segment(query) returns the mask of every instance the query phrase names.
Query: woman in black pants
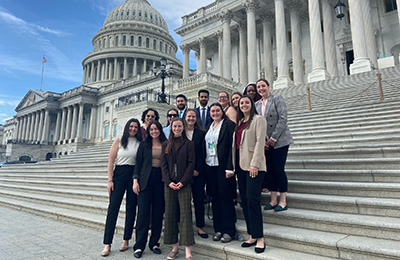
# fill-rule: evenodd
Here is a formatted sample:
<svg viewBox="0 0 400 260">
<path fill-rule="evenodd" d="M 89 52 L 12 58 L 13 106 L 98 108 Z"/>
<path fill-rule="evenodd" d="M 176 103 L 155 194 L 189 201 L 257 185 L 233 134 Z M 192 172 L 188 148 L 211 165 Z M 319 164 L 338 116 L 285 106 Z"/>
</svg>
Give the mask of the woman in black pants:
<svg viewBox="0 0 400 260">
<path fill-rule="evenodd" d="M 193 176 L 192 191 L 193 201 L 195 212 L 196 222 L 196 226 L 198 229 L 198 235 L 202 238 L 207 239 L 208 235 L 203 229 L 205 225 L 205 213 L 204 209 L 205 189 L 205 174 L 204 170 L 205 164 L 205 147 L 204 140 L 205 134 L 199 127 L 197 119 L 197 114 L 195 109 L 187 109 L 185 116 L 185 121 L 186 125 L 185 129 L 187 138 L 193 142 L 195 147 L 195 166 Z"/>
<path fill-rule="evenodd" d="M 257 114 L 253 100 L 247 96 L 243 96 L 239 101 L 237 120 L 238 123 L 235 130 L 235 137 L 232 154 L 234 155 L 235 171 L 238 179 L 240 196 L 248 234 L 250 235 L 250 238 L 242 244 L 242 247 L 249 247 L 255 245 L 255 253 L 263 253 L 265 249 L 263 234 L 263 224 L 261 208 L 261 189 L 266 169 L 266 165 L 264 153 L 264 142 L 266 134 L 267 124 L 266 120 L 261 116 Z"/>
<path fill-rule="evenodd" d="M 137 151 L 140 143 L 142 140 L 140 129 L 140 124 L 138 120 L 134 118 L 128 121 L 125 126 L 122 138 L 116 138 L 113 143 L 109 153 L 108 172 L 108 192 L 110 196 L 104 235 L 104 242 L 105 246 L 101 254 L 103 256 L 108 256 L 110 252 L 116 224 L 120 207 L 125 192 L 126 190 L 126 211 L 124 235 L 123 242 L 119 251 L 124 251 L 128 249 L 128 241 L 131 239 L 136 215 L 137 198 L 132 189 L 132 177 L 135 167 Z"/>
<path fill-rule="evenodd" d="M 133 177 L 134 179 L 133 190 L 138 196 L 138 215 L 136 229 L 136 243 L 134 246 L 134 257 L 140 258 L 146 246 L 150 221 L 150 211 L 151 213 L 151 234 L 149 243 L 149 247 L 152 252 L 156 254 L 161 254 L 159 240 L 161 235 L 163 216 L 165 207 L 164 194 L 164 186 L 162 181 L 161 164 L 161 160 L 162 142 L 167 141 L 163 132 L 161 124 L 157 121 L 151 121 L 146 130 L 147 133 L 145 141 L 141 143 L 138 150 L 137 161 Z"/>
<path fill-rule="evenodd" d="M 233 135 L 235 127 L 235 123 L 230 120 L 226 117 L 222 107 L 219 103 L 215 103 L 210 106 L 210 116 L 213 121 L 205 137 L 206 161 L 206 171 L 207 189 L 212 197 L 213 222 L 215 234 L 212 239 L 215 241 L 230 242 L 236 233 L 235 223 L 236 219 L 236 214 L 233 199 L 232 186 L 235 181 L 234 177 L 232 161 L 232 149 Z"/>
</svg>

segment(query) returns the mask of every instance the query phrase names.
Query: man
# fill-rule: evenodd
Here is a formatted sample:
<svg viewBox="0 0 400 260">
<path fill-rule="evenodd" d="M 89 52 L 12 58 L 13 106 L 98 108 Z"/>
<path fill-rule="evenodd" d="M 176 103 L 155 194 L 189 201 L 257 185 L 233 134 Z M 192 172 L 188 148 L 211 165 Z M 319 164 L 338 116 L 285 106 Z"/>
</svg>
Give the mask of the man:
<svg viewBox="0 0 400 260">
<path fill-rule="evenodd" d="M 197 115 L 198 119 L 198 123 L 201 129 L 204 130 L 208 129 L 208 128 L 211 123 L 210 112 L 208 104 L 209 98 L 209 91 L 204 89 L 202 89 L 198 91 L 198 98 L 200 105 L 200 106 L 196 108 Z"/>
<path fill-rule="evenodd" d="M 226 112 L 230 105 L 229 102 L 229 94 L 227 92 L 223 91 L 221 91 L 218 96 L 218 103 L 220 103 L 223 108 L 224 112 Z"/>
<path fill-rule="evenodd" d="M 176 105 L 178 109 L 178 114 L 180 118 L 184 118 L 185 113 L 187 108 L 187 99 L 185 95 L 181 94 L 179 94 L 176 98 Z"/>
<path fill-rule="evenodd" d="M 169 138 L 170 130 L 170 125 L 172 120 L 176 117 L 178 117 L 178 110 L 177 110 L 174 108 L 170 109 L 169 109 L 167 113 L 167 117 L 168 123 L 167 121 L 167 126 L 163 128 L 163 131 L 166 137 Z"/>
</svg>

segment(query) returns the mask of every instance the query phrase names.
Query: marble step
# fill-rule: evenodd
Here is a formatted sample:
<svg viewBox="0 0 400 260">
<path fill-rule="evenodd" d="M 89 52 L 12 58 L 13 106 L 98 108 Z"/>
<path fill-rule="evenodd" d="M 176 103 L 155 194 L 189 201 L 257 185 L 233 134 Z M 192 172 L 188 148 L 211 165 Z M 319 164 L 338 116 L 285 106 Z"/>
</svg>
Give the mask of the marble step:
<svg viewBox="0 0 400 260">
<path fill-rule="evenodd" d="M 31 174 L 33 173 L 28 174 L 21 172 L 22 173 L 2 174 L 0 176 L 0 180 L 3 179 L 7 179 L 30 180 L 54 181 L 78 182 L 77 183 L 78 185 L 82 184 L 79 182 L 92 183 L 102 183 L 100 182 L 107 183 L 108 181 L 108 177 L 106 174 L 100 175 L 82 175 L 86 172 L 82 172 L 78 175 L 70 175 L 48 174 L 43 175 L 35 174 Z"/>
<path fill-rule="evenodd" d="M 383 147 L 382 146 L 378 148 L 352 148 L 342 149 L 344 148 L 336 149 L 331 148 L 329 149 L 297 149 L 290 147 L 288 154 L 288 159 L 322 159 L 326 158 L 335 159 L 348 158 L 346 159 L 355 158 L 389 158 L 400 157 L 400 147 Z"/>
<path fill-rule="evenodd" d="M 308 140 L 304 138 L 300 139 L 295 139 L 291 147 L 311 148 L 318 149 L 328 149 L 331 147 L 336 147 L 340 146 L 344 147 L 355 146 L 361 146 L 366 144 L 381 145 L 381 147 L 387 144 L 392 146 L 395 144 L 400 142 L 400 136 L 397 134 L 393 135 L 386 135 L 382 136 L 378 135 L 368 135 L 370 136 L 354 139 L 349 138 L 345 141 L 342 139 L 337 137 L 333 139 L 323 139 L 321 140 L 317 138 L 308 138 Z"/>
<path fill-rule="evenodd" d="M 70 182 L 64 181 L 37 180 L 30 180 L 24 179 L 26 180 L 14 179 L 9 179 L 1 178 L 0 176 L 0 182 L 4 184 L 8 184 L 26 186 L 40 187 L 44 187 L 52 189 L 53 188 L 58 189 L 62 188 L 69 189 L 73 189 L 77 187 L 78 185 L 79 189 L 81 189 L 89 191 L 96 191 L 107 190 L 107 183 L 103 181 L 104 182 L 93 182 L 89 183 L 83 182 L 78 183 L 71 181 Z"/>
</svg>

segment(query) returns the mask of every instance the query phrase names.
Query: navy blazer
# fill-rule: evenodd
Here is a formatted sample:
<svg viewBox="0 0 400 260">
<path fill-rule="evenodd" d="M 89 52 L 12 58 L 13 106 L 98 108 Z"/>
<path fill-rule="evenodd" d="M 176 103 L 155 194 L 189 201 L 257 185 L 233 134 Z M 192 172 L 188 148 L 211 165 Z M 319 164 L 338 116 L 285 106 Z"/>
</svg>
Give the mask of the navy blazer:
<svg viewBox="0 0 400 260">
<path fill-rule="evenodd" d="M 150 174 L 152 170 L 152 146 L 147 144 L 144 140 L 140 144 L 138 149 L 133 179 L 138 179 L 139 185 L 140 190 L 144 190 L 147 186 L 148 181 Z"/>
<path fill-rule="evenodd" d="M 198 122 L 199 126 L 202 130 L 208 130 L 209 127 L 212 122 L 210 115 L 210 108 L 211 107 L 207 106 L 206 119 L 205 126 L 206 127 L 202 128 L 202 122 L 200 106 L 195 109 L 197 113 Z"/>
</svg>

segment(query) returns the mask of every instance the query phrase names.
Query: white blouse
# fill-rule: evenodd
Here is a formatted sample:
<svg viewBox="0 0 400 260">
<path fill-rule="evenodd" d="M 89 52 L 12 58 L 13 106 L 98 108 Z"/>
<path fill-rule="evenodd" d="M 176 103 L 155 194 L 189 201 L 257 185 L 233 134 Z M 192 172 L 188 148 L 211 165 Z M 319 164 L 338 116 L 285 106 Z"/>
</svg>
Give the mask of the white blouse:
<svg viewBox="0 0 400 260">
<path fill-rule="evenodd" d="M 128 144 L 125 150 L 120 143 L 119 147 L 115 161 L 115 165 L 135 165 L 137 153 L 140 142 L 135 138 L 128 138 Z"/>
</svg>

